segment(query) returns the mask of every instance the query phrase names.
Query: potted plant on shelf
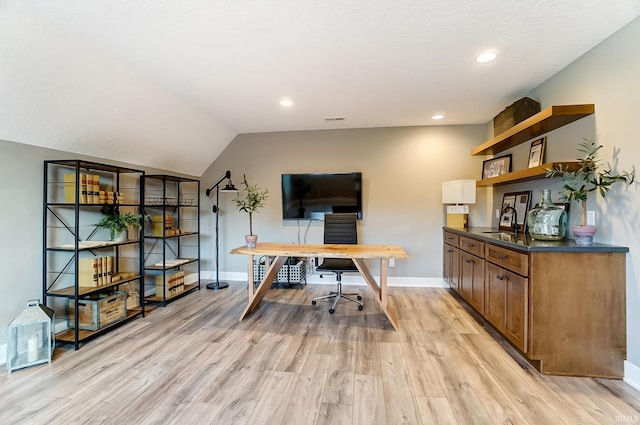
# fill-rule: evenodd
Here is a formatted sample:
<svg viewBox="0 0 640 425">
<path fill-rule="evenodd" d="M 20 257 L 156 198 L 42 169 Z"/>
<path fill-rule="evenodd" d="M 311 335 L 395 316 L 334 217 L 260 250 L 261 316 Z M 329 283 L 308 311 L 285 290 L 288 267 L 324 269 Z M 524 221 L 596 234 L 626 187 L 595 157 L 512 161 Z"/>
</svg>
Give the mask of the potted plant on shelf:
<svg viewBox="0 0 640 425">
<path fill-rule="evenodd" d="M 268 190 L 261 191 L 258 186 L 249 184 L 245 174 L 243 177 L 244 195 L 238 194 L 235 200 L 236 206 L 239 211 L 248 213 L 249 217 L 249 234 L 245 236 L 246 243 L 247 247 L 255 247 L 256 245 L 258 236 L 253 234 L 252 219 L 252 214 L 257 212 L 264 207 L 265 203 L 268 198 Z"/>
<path fill-rule="evenodd" d="M 128 231 L 130 225 L 139 231 L 142 228 L 141 219 L 141 214 L 137 214 L 128 212 L 123 214 L 121 214 L 117 205 L 109 205 L 104 207 L 101 211 L 104 215 L 100 221 L 94 225 L 97 227 L 107 229 L 110 231 L 111 240 L 120 242 L 128 240 Z"/>
<path fill-rule="evenodd" d="M 557 168 L 547 170 L 546 177 L 561 176 L 563 183 L 563 189 L 559 192 L 563 200 L 569 202 L 574 200 L 581 203 L 581 218 L 579 226 L 571 226 L 576 242 L 582 245 L 590 245 L 593 241 L 593 237 L 597 227 L 586 224 L 587 208 L 587 200 L 590 192 L 597 192 L 604 198 L 614 183 L 623 182 L 629 185 L 635 180 L 635 167 L 631 172 L 623 171 L 617 174 L 608 169 L 602 169 L 601 159 L 597 157 L 598 151 L 604 146 L 596 144 L 595 140 L 583 139 L 578 145 L 577 151 L 583 156 L 577 159 L 579 167 L 576 171 L 569 171 L 561 166 Z"/>
</svg>

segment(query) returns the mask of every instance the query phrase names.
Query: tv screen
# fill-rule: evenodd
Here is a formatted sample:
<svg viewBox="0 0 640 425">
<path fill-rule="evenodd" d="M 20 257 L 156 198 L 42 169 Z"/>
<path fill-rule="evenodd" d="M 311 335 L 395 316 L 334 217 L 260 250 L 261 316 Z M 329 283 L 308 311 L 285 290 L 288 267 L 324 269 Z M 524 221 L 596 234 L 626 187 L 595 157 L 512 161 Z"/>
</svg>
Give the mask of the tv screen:
<svg viewBox="0 0 640 425">
<path fill-rule="evenodd" d="M 283 219 L 313 219 L 322 220 L 325 213 L 356 213 L 358 219 L 362 219 L 362 172 L 354 172 L 350 173 L 322 173 L 282 174 L 282 201 Z"/>
</svg>

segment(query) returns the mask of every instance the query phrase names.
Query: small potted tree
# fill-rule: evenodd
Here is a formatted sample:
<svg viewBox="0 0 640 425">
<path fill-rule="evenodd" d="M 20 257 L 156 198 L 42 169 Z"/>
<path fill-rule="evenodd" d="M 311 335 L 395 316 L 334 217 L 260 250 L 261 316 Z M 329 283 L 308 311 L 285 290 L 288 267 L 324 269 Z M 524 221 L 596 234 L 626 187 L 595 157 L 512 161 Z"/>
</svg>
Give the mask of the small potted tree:
<svg viewBox="0 0 640 425">
<path fill-rule="evenodd" d="M 563 183 L 563 189 L 559 192 L 563 200 L 569 202 L 574 200 L 581 203 L 581 215 L 580 226 L 570 226 L 577 244 L 586 245 L 592 244 L 594 235 L 597 227 L 586 224 L 587 208 L 587 200 L 591 192 L 599 193 L 604 198 L 614 183 L 623 182 L 630 185 L 635 180 L 635 167 L 631 172 L 623 171 L 617 174 L 608 169 L 601 169 L 602 165 L 601 159 L 597 157 L 598 151 L 604 146 L 596 144 L 595 140 L 583 139 L 578 145 L 577 151 L 583 156 L 577 159 L 580 168 L 575 171 L 569 171 L 561 167 L 554 169 L 547 170 L 546 177 L 561 176 Z"/>
<path fill-rule="evenodd" d="M 253 234 L 252 218 L 252 214 L 257 212 L 264 207 L 265 203 L 268 198 L 268 190 L 261 191 L 258 186 L 249 184 L 245 174 L 243 177 L 243 194 L 239 193 L 235 200 L 236 206 L 239 211 L 248 213 L 249 217 L 249 234 L 245 236 L 246 243 L 247 247 L 255 247 L 256 245 L 258 236 Z"/>
<path fill-rule="evenodd" d="M 128 230 L 130 225 L 139 231 L 142 227 L 141 220 L 141 214 L 128 213 L 121 214 L 117 205 L 109 205 L 104 207 L 101 211 L 104 215 L 100 221 L 94 225 L 97 227 L 107 229 L 110 231 L 111 240 L 120 242 L 128 240 Z"/>
</svg>

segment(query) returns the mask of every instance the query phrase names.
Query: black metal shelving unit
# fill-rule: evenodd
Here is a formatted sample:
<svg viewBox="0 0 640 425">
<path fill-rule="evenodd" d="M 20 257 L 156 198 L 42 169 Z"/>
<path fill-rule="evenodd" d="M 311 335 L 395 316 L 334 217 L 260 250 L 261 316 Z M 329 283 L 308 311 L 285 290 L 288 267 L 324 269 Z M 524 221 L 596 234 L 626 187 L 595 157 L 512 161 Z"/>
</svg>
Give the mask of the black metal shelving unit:
<svg viewBox="0 0 640 425">
<path fill-rule="evenodd" d="M 145 175 L 143 206 L 145 221 L 144 232 L 145 236 L 144 257 L 145 302 L 163 306 L 201 288 L 200 273 L 200 235 L 199 204 L 200 184 L 199 180 L 168 175 Z"/>
<path fill-rule="evenodd" d="M 114 205 L 116 201 L 100 203 L 99 195 L 88 197 L 83 193 L 82 175 L 99 176 L 103 184 L 114 192 L 122 193 L 124 199 L 117 203 L 119 209 L 134 212 L 142 212 L 141 195 L 144 183 L 144 171 L 124 167 L 79 160 L 44 160 L 43 203 L 43 302 L 55 310 L 58 318 L 66 319 L 67 329 L 56 332 L 56 342 L 73 344 L 76 351 L 85 342 L 137 317 L 144 315 L 143 289 L 143 261 L 144 235 L 140 231 L 135 238 L 122 242 L 101 241 L 97 239 L 101 233 L 94 225 L 99 219 L 101 209 L 106 205 Z M 129 289 L 128 295 L 137 287 L 139 305 L 127 308 L 123 318 L 113 322 L 104 324 L 96 330 L 79 329 L 79 304 L 87 297 L 112 291 Z M 127 272 L 130 276 L 114 282 L 103 281 L 101 286 L 80 286 L 79 263 L 81 258 L 112 253 L 112 268 L 115 273 Z M 68 314 L 72 303 L 73 317 Z"/>
</svg>

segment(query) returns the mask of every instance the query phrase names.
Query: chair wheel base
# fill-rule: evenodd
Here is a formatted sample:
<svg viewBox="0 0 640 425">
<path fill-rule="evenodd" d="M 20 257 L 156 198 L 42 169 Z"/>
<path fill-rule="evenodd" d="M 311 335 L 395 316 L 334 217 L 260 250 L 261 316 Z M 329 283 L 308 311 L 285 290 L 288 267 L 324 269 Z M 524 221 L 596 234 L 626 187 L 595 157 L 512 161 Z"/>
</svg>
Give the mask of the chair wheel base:
<svg viewBox="0 0 640 425">
<path fill-rule="evenodd" d="M 330 309 L 328 310 L 329 314 L 334 314 L 335 310 L 334 309 Z"/>
<path fill-rule="evenodd" d="M 361 311 L 363 310 L 363 305 L 358 305 L 358 310 Z"/>
<path fill-rule="evenodd" d="M 311 303 L 314 307 L 316 305 L 316 301 L 314 300 L 312 300 Z"/>
<path fill-rule="evenodd" d="M 359 301 L 363 299 L 362 298 L 360 295 L 357 295 L 357 298 Z"/>
</svg>

